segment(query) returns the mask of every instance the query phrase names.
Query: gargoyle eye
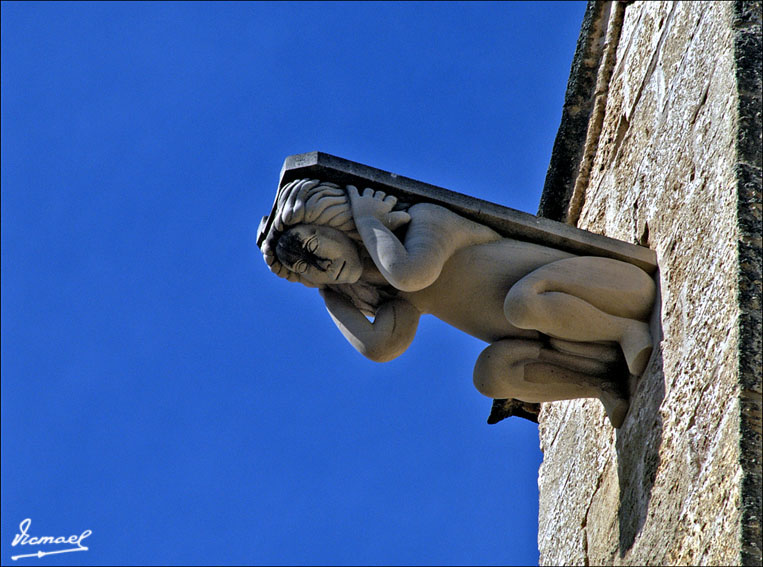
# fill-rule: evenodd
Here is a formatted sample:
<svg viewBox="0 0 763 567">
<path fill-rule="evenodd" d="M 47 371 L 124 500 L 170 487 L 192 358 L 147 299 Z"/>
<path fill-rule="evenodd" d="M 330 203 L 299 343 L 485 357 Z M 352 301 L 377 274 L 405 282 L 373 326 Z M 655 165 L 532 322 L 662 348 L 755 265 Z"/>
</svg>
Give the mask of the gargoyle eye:
<svg viewBox="0 0 763 567">
<path fill-rule="evenodd" d="M 299 261 L 293 265 L 293 271 L 296 273 L 301 274 L 305 272 L 307 268 L 307 263 L 303 261 Z"/>
</svg>

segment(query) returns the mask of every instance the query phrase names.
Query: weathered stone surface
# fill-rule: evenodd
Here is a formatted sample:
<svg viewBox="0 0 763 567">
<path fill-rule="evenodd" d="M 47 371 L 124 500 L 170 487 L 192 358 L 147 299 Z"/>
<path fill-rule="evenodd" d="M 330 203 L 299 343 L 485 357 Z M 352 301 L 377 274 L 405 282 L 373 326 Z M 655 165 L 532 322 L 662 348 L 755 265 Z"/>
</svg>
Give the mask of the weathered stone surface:
<svg viewBox="0 0 763 567">
<path fill-rule="evenodd" d="M 605 37 L 611 10 L 611 2 L 588 2 L 571 68 L 570 79 L 565 95 L 561 124 L 552 151 L 549 167 L 539 208 L 538 215 L 559 220 L 564 220 L 584 147 L 580 141 L 585 139 L 591 114 L 595 101 L 598 70 L 604 50 L 603 42 L 598 39 Z"/>
<path fill-rule="evenodd" d="M 763 272 L 761 255 L 763 227 L 762 194 L 763 147 L 761 143 L 763 123 L 763 34 L 761 30 L 763 6 L 761 2 L 738 2 L 734 3 L 733 17 L 734 49 L 738 95 L 737 174 L 739 241 L 738 245 L 740 318 L 739 323 L 740 343 L 739 354 L 741 427 L 740 447 L 743 476 L 741 486 L 742 510 L 742 563 L 746 565 L 758 565 L 763 564 L 761 518 L 761 494 L 763 490 L 761 463 L 762 398 L 761 378 L 763 334 L 761 295 Z"/>
<path fill-rule="evenodd" d="M 580 400 L 542 405 L 539 427 L 544 460 L 540 473 L 540 564 L 631 565 L 760 564 L 760 433 L 761 429 L 760 254 L 760 3 L 672 2 L 634 2 L 625 7 L 612 77 L 607 87 L 606 109 L 600 131 L 595 133 L 595 149 L 576 226 L 622 240 L 645 244 L 657 252 L 661 295 L 655 330 L 663 336 L 642 379 L 635 385 L 631 409 L 621 430 L 605 428 L 604 414 L 598 404 Z"/>
</svg>

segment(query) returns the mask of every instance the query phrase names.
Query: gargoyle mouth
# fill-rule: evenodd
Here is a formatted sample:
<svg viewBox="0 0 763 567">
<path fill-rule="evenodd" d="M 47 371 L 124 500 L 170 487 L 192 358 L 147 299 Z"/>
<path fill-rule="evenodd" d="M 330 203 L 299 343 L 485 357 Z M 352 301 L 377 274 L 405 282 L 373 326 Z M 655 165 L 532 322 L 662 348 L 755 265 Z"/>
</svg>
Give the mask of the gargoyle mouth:
<svg viewBox="0 0 763 567">
<path fill-rule="evenodd" d="M 345 262 L 344 260 L 341 266 L 336 274 L 335 279 L 335 281 L 338 281 L 341 274 L 346 264 L 346 260 Z"/>
</svg>

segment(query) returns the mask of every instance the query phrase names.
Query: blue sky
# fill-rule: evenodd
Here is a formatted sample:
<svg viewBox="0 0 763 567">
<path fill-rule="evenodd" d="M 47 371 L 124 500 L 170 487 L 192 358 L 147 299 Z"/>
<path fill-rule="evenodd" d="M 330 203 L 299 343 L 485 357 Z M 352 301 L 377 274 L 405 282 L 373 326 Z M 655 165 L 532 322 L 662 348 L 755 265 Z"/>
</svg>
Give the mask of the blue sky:
<svg viewBox="0 0 763 567">
<path fill-rule="evenodd" d="M 426 316 L 409 351 L 392 362 L 377 365 L 356 353 L 333 326 L 316 291 L 277 278 L 268 271 L 254 243 L 258 220 L 270 210 L 281 165 L 286 155 L 318 150 L 532 213 L 537 210 L 585 3 L 30 3 L 2 2 L 2 564 L 537 564 L 537 425 L 514 417 L 492 427 L 485 424 L 491 403 L 472 387 L 472 367 L 484 344 Z M 25 517 L 32 536 L 68 536 L 90 530 L 86 551 L 10 561 L 12 555 L 64 547 L 10 545 Z"/>
</svg>

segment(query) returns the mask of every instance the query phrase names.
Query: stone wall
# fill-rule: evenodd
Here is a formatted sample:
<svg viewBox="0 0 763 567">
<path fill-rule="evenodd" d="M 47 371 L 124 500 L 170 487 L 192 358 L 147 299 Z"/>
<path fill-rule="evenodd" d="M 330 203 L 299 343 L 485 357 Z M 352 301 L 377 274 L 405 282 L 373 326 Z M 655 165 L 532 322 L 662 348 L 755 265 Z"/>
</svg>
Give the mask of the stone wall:
<svg viewBox="0 0 763 567">
<path fill-rule="evenodd" d="M 645 375 L 632 386 L 632 407 L 621 430 L 612 430 L 598 400 L 581 400 L 543 404 L 538 421 L 544 460 L 540 470 L 539 548 L 541 565 L 701 565 L 761 564 L 760 533 L 761 402 L 760 257 L 761 191 L 760 2 L 591 2 L 586 16 L 567 94 L 563 119 L 539 213 L 603 235 L 651 247 L 658 255 L 660 299 L 652 325 L 658 343 Z M 585 111 L 585 128 L 564 118 Z M 591 60 L 596 64 L 596 83 L 591 79 Z"/>
</svg>

